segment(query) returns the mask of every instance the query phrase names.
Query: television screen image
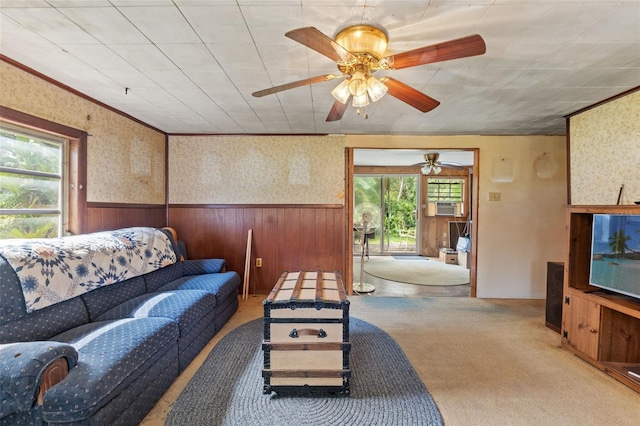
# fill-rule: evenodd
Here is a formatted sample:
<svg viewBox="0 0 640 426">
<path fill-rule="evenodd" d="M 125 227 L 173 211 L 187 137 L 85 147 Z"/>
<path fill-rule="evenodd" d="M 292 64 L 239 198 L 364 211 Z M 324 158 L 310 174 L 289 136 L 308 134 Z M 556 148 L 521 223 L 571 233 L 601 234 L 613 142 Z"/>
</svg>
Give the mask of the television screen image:
<svg viewBox="0 0 640 426">
<path fill-rule="evenodd" d="M 638 298 L 640 299 L 640 215 L 612 215 L 596 214 L 593 218 L 590 275 L 590 284 L 604 289 Z"/>
</svg>

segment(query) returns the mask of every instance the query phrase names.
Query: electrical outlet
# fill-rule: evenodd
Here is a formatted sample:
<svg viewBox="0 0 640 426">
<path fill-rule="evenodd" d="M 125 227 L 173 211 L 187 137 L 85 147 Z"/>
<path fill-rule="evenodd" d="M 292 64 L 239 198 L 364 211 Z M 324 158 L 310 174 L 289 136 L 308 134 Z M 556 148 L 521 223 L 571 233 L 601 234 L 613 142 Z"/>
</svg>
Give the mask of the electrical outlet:
<svg viewBox="0 0 640 426">
<path fill-rule="evenodd" d="M 501 201 L 501 193 L 499 192 L 489 192 L 489 194 L 488 201 L 492 202 L 493 201 Z"/>
<path fill-rule="evenodd" d="M 256 258 L 256 267 L 262 267 L 262 258 Z"/>
</svg>

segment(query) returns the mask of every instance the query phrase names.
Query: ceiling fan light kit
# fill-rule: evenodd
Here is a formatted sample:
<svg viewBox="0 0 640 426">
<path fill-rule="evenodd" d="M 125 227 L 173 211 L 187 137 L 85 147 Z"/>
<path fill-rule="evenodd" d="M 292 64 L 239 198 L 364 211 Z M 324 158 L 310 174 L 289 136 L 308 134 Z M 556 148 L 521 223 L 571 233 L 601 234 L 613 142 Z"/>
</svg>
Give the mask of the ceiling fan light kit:
<svg viewBox="0 0 640 426">
<path fill-rule="evenodd" d="M 348 25 L 338 30 L 333 39 L 313 27 L 304 27 L 287 32 L 285 36 L 314 50 L 335 61 L 341 75 L 327 74 L 277 86 L 252 93 L 255 98 L 340 77 L 346 78 L 330 92 L 336 101 L 325 121 L 337 121 L 341 119 L 351 97 L 353 105 L 357 110 L 381 99 L 388 94 L 423 112 L 427 112 L 437 107 L 440 103 L 427 95 L 399 81 L 387 76 L 376 78 L 372 74 L 380 70 L 394 70 L 443 61 L 484 54 L 486 50 L 485 42 L 480 35 L 472 35 L 392 55 L 385 56 L 389 40 L 387 31 L 377 23 Z"/>
<path fill-rule="evenodd" d="M 422 165 L 421 172 L 423 175 L 427 175 L 433 172 L 433 174 L 440 174 L 443 167 L 460 170 L 464 168 L 459 163 L 445 162 L 439 161 L 439 153 L 432 153 L 434 152 L 424 154 L 424 158 L 425 162 L 416 164 L 414 165 Z"/>
<path fill-rule="evenodd" d="M 337 100 L 343 104 L 346 104 L 351 94 L 350 93 L 349 88 L 350 80 L 344 80 L 331 91 L 332 96 Z"/>
<path fill-rule="evenodd" d="M 382 98 L 386 94 L 388 90 L 387 86 L 385 85 L 379 80 L 372 76 L 367 80 L 367 89 L 369 96 L 373 102 L 376 102 Z"/>
<path fill-rule="evenodd" d="M 421 169 L 422 174 L 427 175 L 431 173 L 432 171 L 434 174 L 438 174 L 441 173 L 442 169 L 438 166 L 430 165 L 425 164 Z"/>
</svg>

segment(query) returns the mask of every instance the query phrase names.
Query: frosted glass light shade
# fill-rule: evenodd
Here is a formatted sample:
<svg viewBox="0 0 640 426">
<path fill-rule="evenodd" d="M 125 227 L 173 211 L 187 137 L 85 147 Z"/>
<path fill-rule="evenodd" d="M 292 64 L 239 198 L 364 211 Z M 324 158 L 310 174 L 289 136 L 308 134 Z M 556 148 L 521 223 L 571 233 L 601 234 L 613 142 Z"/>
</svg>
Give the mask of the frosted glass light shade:
<svg viewBox="0 0 640 426">
<path fill-rule="evenodd" d="M 357 96 L 353 96 L 353 99 L 352 106 L 357 107 L 364 107 L 368 105 L 369 105 L 369 101 L 366 91 L 363 95 Z"/>
<path fill-rule="evenodd" d="M 348 86 L 350 94 L 355 97 L 364 95 L 367 91 L 367 84 L 363 72 L 357 71 L 353 73 Z"/>
<path fill-rule="evenodd" d="M 350 80 L 346 79 L 341 82 L 338 86 L 331 91 L 331 93 L 335 99 L 344 104 L 346 104 L 350 96 L 349 87 Z"/>
<path fill-rule="evenodd" d="M 434 174 L 438 174 L 441 173 L 442 169 L 440 166 L 434 165 L 425 164 L 421 169 L 421 173 L 424 175 L 428 175 L 429 174 L 433 171 Z"/>
<path fill-rule="evenodd" d="M 372 102 L 376 102 L 382 98 L 386 94 L 388 90 L 387 86 L 374 77 L 372 75 L 367 81 L 367 90 Z"/>
</svg>

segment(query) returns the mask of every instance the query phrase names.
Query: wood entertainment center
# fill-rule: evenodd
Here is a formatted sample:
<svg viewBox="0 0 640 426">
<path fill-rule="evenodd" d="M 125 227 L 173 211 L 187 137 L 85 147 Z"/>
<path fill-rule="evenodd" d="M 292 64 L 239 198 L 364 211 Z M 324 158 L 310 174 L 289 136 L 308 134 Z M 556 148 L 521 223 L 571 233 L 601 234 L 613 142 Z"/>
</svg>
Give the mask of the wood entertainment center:
<svg viewBox="0 0 640 426">
<path fill-rule="evenodd" d="M 630 374 L 627 369 L 631 367 L 640 367 L 640 300 L 611 292 L 589 285 L 593 214 L 640 214 L 640 206 L 628 206 L 568 206 L 566 222 L 567 230 L 563 296 L 562 337 L 562 347 L 578 356 L 636 391 L 640 393 L 640 378 Z"/>
</svg>

